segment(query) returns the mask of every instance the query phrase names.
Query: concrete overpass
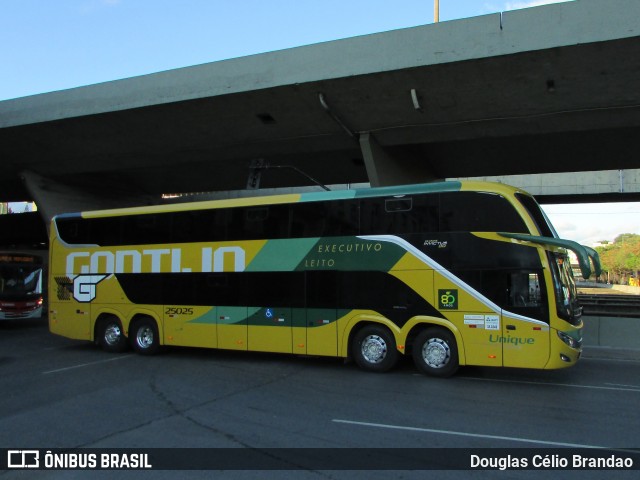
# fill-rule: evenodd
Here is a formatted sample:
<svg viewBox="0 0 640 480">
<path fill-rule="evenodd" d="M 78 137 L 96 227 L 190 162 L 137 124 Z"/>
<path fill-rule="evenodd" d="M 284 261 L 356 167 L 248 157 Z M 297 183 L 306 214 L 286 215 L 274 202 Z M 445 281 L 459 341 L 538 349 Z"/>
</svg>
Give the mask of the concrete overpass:
<svg viewBox="0 0 640 480">
<path fill-rule="evenodd" d="M 588 203 L 630 201 L 640 201 L 640 169 L 628 169 L 626 170 L 605 170 L 597 171 L 565 172 L 549 174 L 538 174 L 499 176 L 491 176 L 471 177 L 475 180 L 505 183 L 521 188 L 535 196 L 539 203 Z"/>
<path fill-rule="evenodd" d="M 0 102 L 0 201 L 35 199 L 46 217 L 64 211 L 155 201 L 161 193 L 246 189 L 252 165 L 261 160 L 272 166 L 294 166 L 325 184 L 368 182 L 374 185 L 409 183 L 452 177 L 520 175 L 608 170 L 613 171 L 640 169 L 640 3 L 636 0 L 581 0 L 572 2 L 393 31 L 196 66 L 68 90 Z M 260 186 L 267 188 L 307 185 L 312 182 L 292 169 L 271 169 L 261 171 Z M 628 199 L 639 193 L 638 184 L 622 193 Z"/>
</svg>

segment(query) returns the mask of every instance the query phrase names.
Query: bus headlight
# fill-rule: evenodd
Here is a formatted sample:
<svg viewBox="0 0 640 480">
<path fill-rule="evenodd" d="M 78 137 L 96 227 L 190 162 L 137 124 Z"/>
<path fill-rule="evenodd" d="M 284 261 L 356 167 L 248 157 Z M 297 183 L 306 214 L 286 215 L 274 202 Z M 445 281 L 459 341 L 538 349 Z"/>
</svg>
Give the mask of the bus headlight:
<svg viewBox="0 0 640 480">
<path fill-rule="evenodd" d="M 579 340 L 571 336 L 566 333 L 561 331 L 557 331 L 558 337 L 566 344 L 570 347 L 574 349 L 579 349 L 581 346 L 582 342 Z"/>
</svg>

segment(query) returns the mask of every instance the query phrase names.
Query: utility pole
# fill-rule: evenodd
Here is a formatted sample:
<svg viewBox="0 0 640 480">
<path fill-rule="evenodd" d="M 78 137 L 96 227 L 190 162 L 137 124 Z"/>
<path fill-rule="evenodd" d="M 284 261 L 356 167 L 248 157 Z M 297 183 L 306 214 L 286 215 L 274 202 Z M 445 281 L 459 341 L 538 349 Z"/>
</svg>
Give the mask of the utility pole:
<svg viewBox="0 0 640 480">
<path fill-rule="evenodd" d="M 434 0 L 434 23 L 438 23 L 439 21 L 439 0 Z"/>
</svg>

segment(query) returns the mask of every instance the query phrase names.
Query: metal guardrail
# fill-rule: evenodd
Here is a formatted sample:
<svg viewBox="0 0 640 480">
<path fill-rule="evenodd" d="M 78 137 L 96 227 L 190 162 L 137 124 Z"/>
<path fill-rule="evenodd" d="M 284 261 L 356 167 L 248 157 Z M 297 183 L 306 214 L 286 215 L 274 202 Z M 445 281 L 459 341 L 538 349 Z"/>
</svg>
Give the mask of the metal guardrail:
<svg viewBox="0 0 640 480">
<path fill-rule="evenodd" d="M 578 294 L 579 303 L 583 306 L 583 315 L 590 316 L 627 317 L 635 317 L 640 318 L 640 296 L 636 295 L 606 294 Z"/>
</svg>

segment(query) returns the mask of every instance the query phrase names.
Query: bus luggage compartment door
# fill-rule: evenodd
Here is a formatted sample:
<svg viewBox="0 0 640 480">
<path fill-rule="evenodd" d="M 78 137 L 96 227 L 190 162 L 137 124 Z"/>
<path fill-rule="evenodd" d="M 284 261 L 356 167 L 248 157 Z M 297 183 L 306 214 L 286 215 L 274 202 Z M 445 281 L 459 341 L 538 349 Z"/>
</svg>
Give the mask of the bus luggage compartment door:
<svg viewBox="0 0 640 480">
<path fill-rule="evenodd" d="M 247 345 L 248 325 L 247 318 L 248 311 L 247 307 L 227 306 L 221 306 L 217 308 L 217 328 L 218 348 L 234 350 L 247 350 Z"/>
<path fill-rule="evenodd" d="M 51 333 L 61 335 L 69 338 L 81 340 L 90 340 L 94 337 L 91 327 L 90 304 L 81 304 L 74 302 L 51 302 L 49 310 L 49 326 Z"/>
<path fill-rule="evenodd" d="M 337 356 L 337 309 L 311 308 L 307 310 L 307 355 Z"/>
<path fill-rule="evenodd" d="M 249 307 L 248 330 L 248 349 L 252 351 L 257 351 L 281 353 L 292 353 L 292 308 L 258 307 Z"/>
</svg>

